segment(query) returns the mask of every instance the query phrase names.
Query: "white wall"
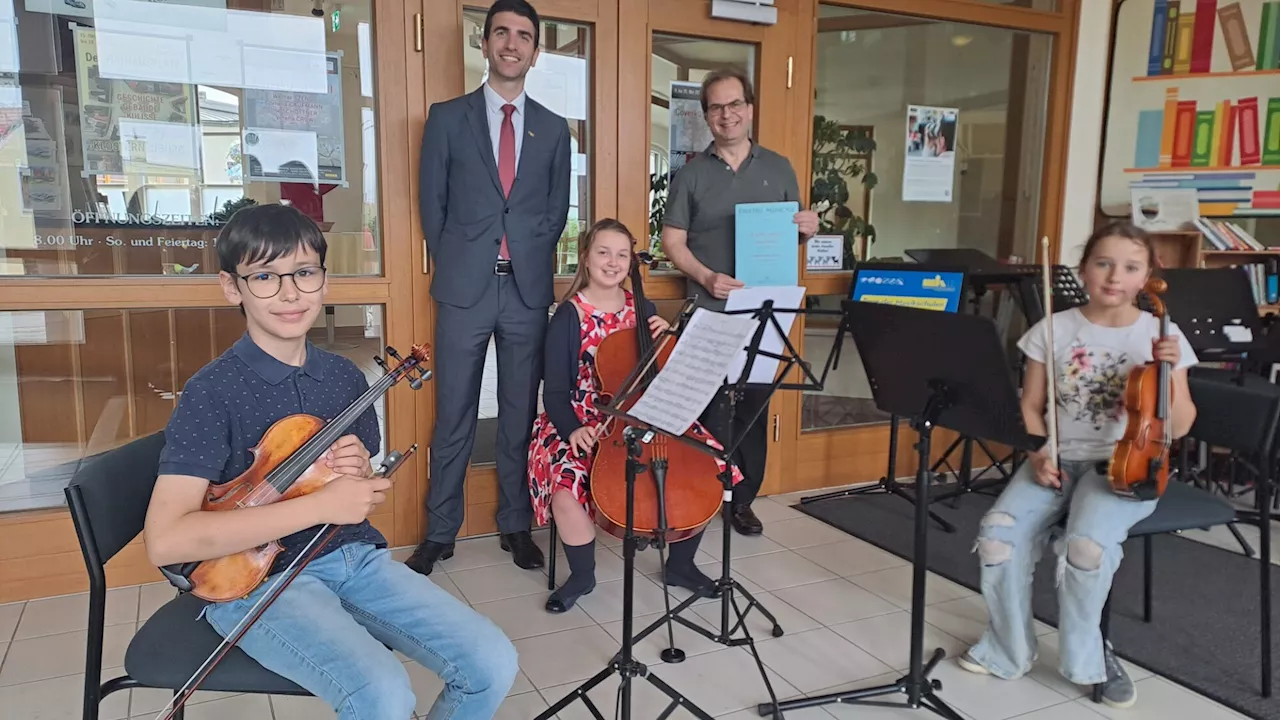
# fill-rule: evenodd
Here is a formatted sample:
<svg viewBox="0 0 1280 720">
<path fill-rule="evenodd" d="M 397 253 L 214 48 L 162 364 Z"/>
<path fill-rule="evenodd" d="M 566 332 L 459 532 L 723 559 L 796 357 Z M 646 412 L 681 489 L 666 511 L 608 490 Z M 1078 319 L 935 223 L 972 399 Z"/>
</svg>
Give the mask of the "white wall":
<svg viewBox="0 0 1280 720">
<path fill-rule="evenodd" d="M 1076 63 L 1071 110 L 1064 206 L 1057 262 L 1071 266 L 1078 265 L 1085 240 L 1092 231 L 1098 190 L 1098 175 L 1102 148 L 1104 107 L 1106 100 L 1106 81 L 1112 14 L 1112 0 L 1081 0 Z"/>
</svg>

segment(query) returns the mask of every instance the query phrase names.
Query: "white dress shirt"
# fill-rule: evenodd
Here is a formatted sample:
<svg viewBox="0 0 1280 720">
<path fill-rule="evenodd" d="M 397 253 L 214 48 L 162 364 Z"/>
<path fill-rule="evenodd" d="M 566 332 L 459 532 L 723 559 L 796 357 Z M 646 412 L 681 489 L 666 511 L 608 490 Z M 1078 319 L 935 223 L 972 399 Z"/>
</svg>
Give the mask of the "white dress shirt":
<svg viewBox="0 0 1280 720">
<path fill-rule="evenodd" d="M 488 128 L 490 133 L 495 163 L 499 163 L 499 153 L 501 130 L 504 117 L 503 106 L 508 103 L 485 81 L 483 88 L 487 111 Z M 523 90 L 518 97 L 511 103 L 516 108 L 512 115 L 512 123 L 514 128 L 516 168 L 518 168 L 524 133 L 524 115 L 526 94 Z"/>
</svg>

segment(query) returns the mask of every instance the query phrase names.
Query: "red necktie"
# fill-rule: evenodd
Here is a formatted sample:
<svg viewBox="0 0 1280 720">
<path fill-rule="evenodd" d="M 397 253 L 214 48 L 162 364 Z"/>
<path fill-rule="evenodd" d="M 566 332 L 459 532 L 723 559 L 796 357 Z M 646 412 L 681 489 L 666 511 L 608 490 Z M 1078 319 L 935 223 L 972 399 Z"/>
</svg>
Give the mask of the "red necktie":
<svg viewBox="0 0 1280 720">
<path fill-rule="evenodd" d="M 516 167 L 515 133 L 511 114 L 517 109 L 511 104 L 505 104 L 502 108 L 504 116 L 500 131 L 498 165 L 499 177 L 503 188 L 504 196 L 508 196 L 515 179 Z M 509 252 L 505 233 L 501 242 L 499 257 L 504 260 L 509 259 Z"/>
</svg>

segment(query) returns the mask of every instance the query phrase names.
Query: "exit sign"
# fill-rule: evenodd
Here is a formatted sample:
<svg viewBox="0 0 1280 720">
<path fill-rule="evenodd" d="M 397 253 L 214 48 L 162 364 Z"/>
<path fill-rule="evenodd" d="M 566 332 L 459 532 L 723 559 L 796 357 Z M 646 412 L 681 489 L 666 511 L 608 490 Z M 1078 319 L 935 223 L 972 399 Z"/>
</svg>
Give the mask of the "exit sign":
<svg viewBox="0 0 1280 720">
<path fill-rule="evenodd" d="M 332 32 L 338 32 L 340 25 L 340 10 L 336 9 L 332 12 L 331 19 L 331 24 Z"/>
</svg>

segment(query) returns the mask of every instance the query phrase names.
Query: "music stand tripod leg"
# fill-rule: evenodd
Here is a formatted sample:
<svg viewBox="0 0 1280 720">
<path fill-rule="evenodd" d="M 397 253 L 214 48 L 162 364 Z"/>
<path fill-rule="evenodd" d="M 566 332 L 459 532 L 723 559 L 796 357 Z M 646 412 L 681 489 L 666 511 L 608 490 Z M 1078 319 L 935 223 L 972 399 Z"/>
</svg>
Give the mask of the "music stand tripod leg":
<svg viewBox="0 0 1280 720">
<path fill-rule="evenodd" d="M 594 717 L 602 718 L 587 693 L 613 674 L 618 673 L 621 679 L 616 717 L 626 720 L 631 720 L 631 682 L 634 677 L 642 677 L 673 701 L 669 708 L 681 707 L 701 720 L 714 720 L 711 716 L 665 682 L 649 674 L 648 667 L 634 658 L 633 649 L 636 640 L 633 636 L 635 556 L 641 540 L 634 530 L 635 483 L 638 474 L 647 468 L 641 462 L 640 436 L 644 435 L 646 443 L 653 432 L 626 427 L 623 434 L 628 448 L 626 468 L 626 516 L 623 546 L 624 573 L 623 578 L 623 637 L 620 651 L 603 670 L 574 689 L 538 716 L 535 720 L 548 720 L 576 700 L 582 700 Z"/>
<path fill-rule="evenodd" d="M 945 656 L 943 648 L 936 649 L 926 664 L 923 659 L 929 497 L 926 491 L 917 493 L 914 527 L 912 608 L 910 663 L 909 673 L 891 684 L 858 690 L 834 693 L 780 703 L 762 703 L 756 707 L 760 716 L 777 715 L 786 710 L 836 703 L 861 704 L 870 698 L 903 693 L 907 695 L 907 706 L 913 708 L 924 707 L 949 720 L 964 720 L 935 693 L 941 688 L 941 682 L 927 677 Z M 945 402 L 944 389 L 935 387 L 920 421 L 913 424 L 919 436 L 918 453 L 917 487 L 927 487 L 928 470 L 933 422 L 940 407 Z"/>
</svg>

